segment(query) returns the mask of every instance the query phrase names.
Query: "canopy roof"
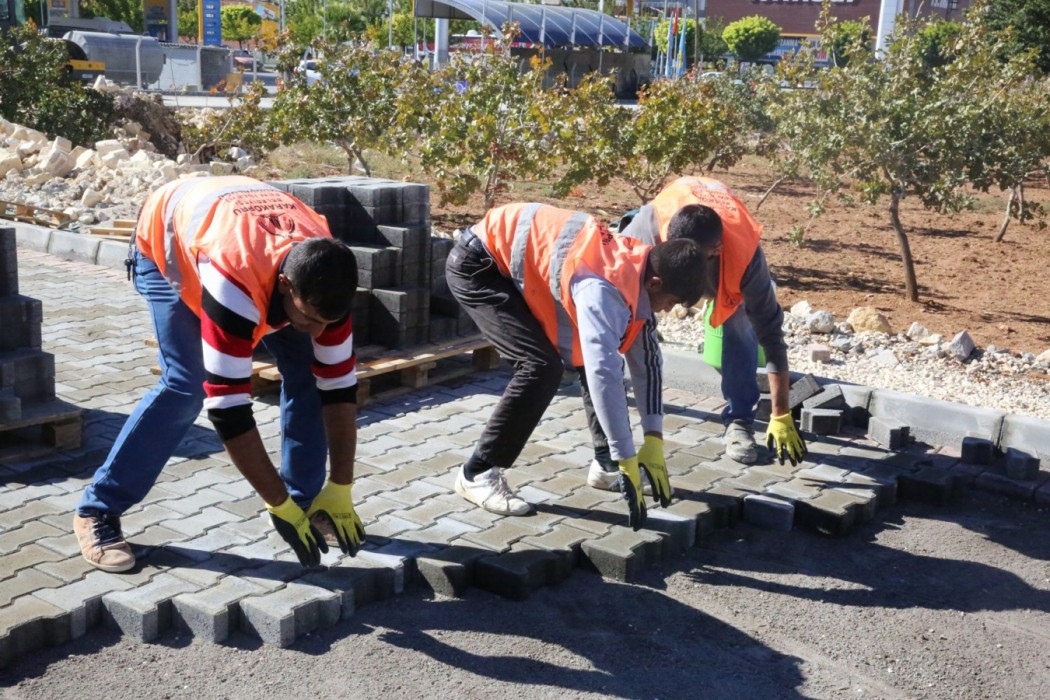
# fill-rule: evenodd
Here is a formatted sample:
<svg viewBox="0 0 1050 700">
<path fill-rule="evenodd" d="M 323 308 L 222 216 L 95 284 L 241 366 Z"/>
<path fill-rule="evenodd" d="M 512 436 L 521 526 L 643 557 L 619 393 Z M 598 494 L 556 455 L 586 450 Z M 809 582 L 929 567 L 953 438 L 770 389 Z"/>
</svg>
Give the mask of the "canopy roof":
<svg viewBox="0 0 1050 700">
<path fill-rule="evenodd" d="M 521 32 L 520 40 L 550 48 L 573 46 L 598 47 L 603 46 L 625 48 L 636 50 L 649 50 L 649 45 L 640 35 L 615 18 L 594 10 L 535 4 L 512 3 L 501 0 L 416 0 L 414 16 L 453 19 L 472 19 L 498 31 L 509 21 L 519 22 Z"/>
</svg>

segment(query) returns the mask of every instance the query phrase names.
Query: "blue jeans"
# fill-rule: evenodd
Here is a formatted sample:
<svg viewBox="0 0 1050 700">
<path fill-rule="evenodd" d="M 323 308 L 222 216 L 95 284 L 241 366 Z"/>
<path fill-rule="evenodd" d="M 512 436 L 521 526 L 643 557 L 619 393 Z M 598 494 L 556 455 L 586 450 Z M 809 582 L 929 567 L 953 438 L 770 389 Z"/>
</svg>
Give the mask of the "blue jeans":
<svg viewBox="0 0 1050 700">
<path fill-rule="evenodd" d="M 147 301 L 156 335 L 161 373 L 158 384 L 141 399 L 121 430 L 106 459 L 83 494 L 76 510 L 82 514 L 93 510 L 119 516 L 146 496 L 163 468 L 202 410 L 204 398 L 203 383 L 205 377 L 199 320 L 148 258 L 135 254 L 134 287 Z M 275 358 L 282 377 L 280 405 L 282 436 L 282 460 L 280 474 L 293 498 L 300 504 L 308 504 L 324 485 L 327 451 L 320 399 L 310 367 L 314 355 L 309 337 L 288 327 L 266 337 L 263 342 Z"/>
<path fill-rule="evenodd" d="M 721 388 L 723 397 L 728 403 L 722 413 L 722 421 L 724 425 L 738 421 L 750 426 L 755 418 L 755 410 L 760 394 L 755 371 L 758 360 L 758 340 L 743 304 L 722 324 L 722 371 Z"/>
</svg>

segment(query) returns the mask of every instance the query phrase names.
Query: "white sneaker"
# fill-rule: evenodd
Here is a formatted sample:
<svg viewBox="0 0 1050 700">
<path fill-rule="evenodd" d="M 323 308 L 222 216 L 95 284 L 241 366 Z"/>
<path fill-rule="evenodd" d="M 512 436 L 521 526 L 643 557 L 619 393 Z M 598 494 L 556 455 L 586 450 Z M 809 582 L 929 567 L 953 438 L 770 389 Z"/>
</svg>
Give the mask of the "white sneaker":
<svg viewBox="0 0 1050 700">
<path fill-rule="evenodd" d="M 598 461 L 593 459 L 588 472 L 587 480 L 587 484 L 596 489 L 619 492 L 621 491 L 619 479 L 620 475 L 619 469 L 611 472 L 606 471 Z M 642 482 L 644 495 L 652 495 L 652 488 L 647 478 L 643 478 Z"/>
<path fill-rule="evenodd" d="M 462 466 L 454 483 L 454 491 L 469 501 L 490 512 L 503 515 L 525 515 L 531 511 L 531 506 L 522 499 L 517 496 L 507 483 L 499 468 L 492 468 L 476 476 L 473 481 L 467 480 Z"/>
</svg>

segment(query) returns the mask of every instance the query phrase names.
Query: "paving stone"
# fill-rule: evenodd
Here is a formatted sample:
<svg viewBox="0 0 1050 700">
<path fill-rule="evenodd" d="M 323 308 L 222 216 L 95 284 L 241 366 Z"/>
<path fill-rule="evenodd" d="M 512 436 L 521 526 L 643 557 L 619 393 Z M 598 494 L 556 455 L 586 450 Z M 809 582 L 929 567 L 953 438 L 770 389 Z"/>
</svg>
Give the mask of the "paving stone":
<svg viewBox="0 0 1050 700">
<path fill-rule="evenodd" d="M 114 592 L 104 595 L 102 600 L 106 611 L 106 619 L 120 629 L 125 634 L 139 641 L 148 642 L 156 640 L 160 634 L 170 628 L 172 623 L 172 599 L 177 595 L 197 590 L 194 585 L 164 572 L 155 577 L 147 584 L 131 590 Z"/>
<path fill-rule="evenodd" d="M 67 618 L 69 639 L 82 637 L 87 631 L 101 623 L 103 616 L 102 597 L 106 594 L 115 591 L 127 590 L 133 587 L 132 583 L 125 581 L 122 577 L 102 572 L 92 567 L 92 571 L 81 580 L 59 588 L 43 589 L 34 593 L 36 597 L 68 613 Z"/>
<path fill-rule="evenodd" d="M 815 498 L 794 501 L 795 517 L 795 524 L 798 528 L 832 536 L 840 536 L 850 532 L 856 521 L 856 504 L 854 500 L 832 490 L 821 491 Z"/>
<path fill-rule="evenodd" d="M 326 589 L 292 581 L 280 590 L 246 598 L 241 601 L 240 629 L 257 636 L 265 643 L 287 648 L 298 638 L 313 631 L 334 625 L 340 619 L 341 611 L 340 597 L 335 593 Z"/>
<path fill-rule="evenodd" d="M 979 437 L 971 436 L 967 436 L 962 439 L 961 448 L 961 458 L 963 462 L 981 465 L 991 465 L 995 458 L 995 445 L 991 440 Z"/>
<path fill-rule="evenodd" d="M 342 561 L 339 568 L 349 566 L 368 573 L 372 584 L 370 589 L 363 585 L 360 591 L 355 585 L 355 601 L 359 607 L 367 602 L 385 600 L 403 592 L 406 580 L 405 562 L 400 557 L 364 550 L 360 550 L 354 558 L 347 558 Z"/>
<path fill-rule="evenodd" d="M 841 431 L 842 411 L 837 409 L 803 408 L 801 412 L 801 420 L 800 424 L 801 430 L 818 435 L 836 435 Z"/>
<path fill-rule="evenodd" d="M 21 526 L 10 529 L 0 534 L 0 555 L 12 554 L 24 546 L 35 543 L 44 538 L 54 537 L 60 535 L 67 535 L 71 534 L 45 524 L 39 521 L 30 521 Z M 73 528 L 70 523 L 70 530 Z"/>
<path fill-rule="evenodd" d="M 802 406 L 804 401 L 820 393 L 823 389 L 814 377 L 810 373 L 800 377 L 790 384 L 788 400 L 789 406 L 792 410 Z"/>
<path fill-rule="evenodd" d="M 1012 479 L 1019 480 L 1033 480 L 1037 477 L 1039 470 L 1040 462 L 1039 458 L 1027 452 L 1012 447 L 1006 449 L 1005 460 L 1005 466 L 1006 476 Z"/>
<path fill-rule="evenodd" d="M 743 505 L 743 517 L 744 521 L 760 527 L 782 531 L 789 531 L 793 528 L 794 516 L 794 502 L 773 495 L 761 494 L 753 494 L 745 497 Z"/>
<path fill-rule="evenodd" d="M 58 645 L 70 639 L 69 630 L 68 613 L 60 608 L 34 596 L 23 596 L 7 607 L 0 608 L 0 668 L 7 666 L 14 658 L 26 655 L 42 648 Z"/>
<path fill-rule="evenodd" d="M 517 543 L 507 552 L 480 558 L 474 566 L 474 582 L 478 587 L 513 600 L 526 600 L 532 591 L 542 586 L 556 584 L 566 579 L 571 572 L 573 563 L 570 556 L 561 554 L 555 551 L 531 547 L 522 543 Z"/>
<path fill-rule="evenodd" d="M 0 555 L 0 581 L 13 577 L 23 570 L 34 567 L 42 563 L 58 561 L 64 559 L 63 555 L 35 544 L 29 544 L 14 552 L 8 554 Z M 4 597 L 5 591 L 0 590 L 0 599 Z"/>
<path fill-rule="evenodd" d="M 621 526 L 614 526 L 608 535 L 600 538 L 583 542 L 581 548 L 583 559 L 604 577 L 619 581 L 632 581 L 648 566 L 659 560 L 662 548 L 662 536 L 657 533 L 640 530 L 636 532 Z"/>
<path fill-rule="evenodd" d="M 663 546 L 662 559 L 669 559 L 682 553 L 695 545 L 697 534 L 697 524 L 695 518 L 690 518 L 676 512 L 672 512 L 666 508 L 652 506 L 650 501 L 647 513 L 647 519 L 645 529 L 663 534 Z"/>
<path fill-rule="evenodd" d="M 955 478 L 951 470 L 943 467 L 928 466 L 920 469 L 916 473 L 902 474 L 898 477 L 898 485 L 897 492 L 899 497 L 904 500 L 913 500 L 939 506 L 947 505 L 953 498 L 956 488 Z"/>
<path fill-rule="evenodd" d="M 909 438 L 910 427 L 902 421 L 884 416 L 870 418 L 868 425 L 868 436 L 877 443 L 891 450 L 900 450 L 907 446 Z"/>
<path fill-rule="evenodd" d="M 1030 500 L 1034 498 L 1035 491 L 1039 484 L 1033 480 L 1017 480 L 1005 475 L 990 471 L 986 471 L 977 478 L 975 485 L 980 490 L 1025 500 Z"/>
<path fill-rule="evenodd" d="M 717 529 L 717 515 L 709 504 L 695 500 L 681 500 L 677 498 L 664 511 L 696 522 L 696 529 L 694 543 L 698 543 Z"/>
<path fill-rule="evenodd" d="M 246 580 L 233 576 L 225 576 L 213 586 L 197 592 L 181 594 L 173 598 L 176 624 L 198 638 L 216 643 L 224 642 L 228 638 L 230 631 L 239 628 L 240 607 L 239 602 L 246 597 L 265 593 L 264 589 Z"/>
<path fill-rule="evenodd" d="M 509 551 L 512 545 L 519 540 L 525 537 L 536 533 L 532 528 L 526 527 L 517 522 L 520 518 L 506 517 L 495 523 L 487 529 L 476 532 L 466 533 L 454 543 L 474 545 L 496 552 L 502 552 Z"/>
<path fill-rule="evenodd" d="M 459 545 L 452 545 L 436 552 L 425 554 L 417 558 L 416 563 L 420 577 L 431 590 L 440 595 L 452 597 L 461 597 L 469 587 L 473 585 L 473 572 L 478 560 L 492 555 L 493 551 L 481 548 Z"/>
<path fill-rule="evenodd" d="M 592 534 L 581 529 L 562 524 L 548 532 L 538 535 L 522 538 L 521 543 L 525 545 L 558 553 L 560 556 L 567 557 L 573 569 L 579 565 L 582 543 L 592 538 Z"/>
<path fill-rule="evenodd" d="M 59 555 L 59 559 L 52 561 L 41 561 L 35 568 L 68 584 L 83 579 L 88 573 L 98 571 L 83 558 L 78 549 L 74 556 Z"/>
<path fill-rule="evenodd" d="M 64 585 L 63 581 L 31 568 L 27 568 L 19 571 L 14 575 L 4 580 L 0 586 L 0 607 L 6 606 L 19 597 L 27 595 L 41 589 L 57 588 Z"/>
<path fill-rule="evenodd" d="M 837 384 L 829 384 L 823 386 L 822 391 L 804 400 L 802 403 L 803 408 L 818 409 L 829 409 L 842 411 L 847 408 L 847 403 L 841 386 Z"/>
</svg>

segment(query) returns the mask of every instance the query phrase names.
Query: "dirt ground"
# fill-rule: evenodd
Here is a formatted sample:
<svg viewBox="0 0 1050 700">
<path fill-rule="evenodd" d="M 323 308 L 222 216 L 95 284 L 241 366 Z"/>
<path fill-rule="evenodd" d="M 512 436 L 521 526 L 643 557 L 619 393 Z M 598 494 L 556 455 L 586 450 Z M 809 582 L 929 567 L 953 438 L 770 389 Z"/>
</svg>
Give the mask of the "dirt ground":
<svg viewBox="0 0 1050 700">
<path fill-rule="evenodd" d="M 908 231 L 920 290 L 920 302 L 914 303 L 904 298 L 904 270 L 897 241 L 889 221 L 887 200 L 877 206 L 831 204 L 826 213 L 811 225 L 800 248 L 789 242 L 792 227 L 807 223 L 806 205 L 815 197 L 812 189 L 798 185 L 781 185 L 761 206 L 755 215 L 764 226 L 763 247 L 774 270 L 782 305 L 786 308 L 803 299 L 843 320 L 857 306 L 874 306 L 889 319 L 894 330 L 903 333 L 914 320 L 948 338 L 966 329 L 981 348 L 991 344 L 1011 350 L 1038 354 L 1050 348 L 1050 230 L 1012 221 L 1003 242 L 994 243 L 1007 201 L 1002 193 L 978 194 L 974 210 L 951 216 L 926 211 L 914 197 L 903 200 L 901 221 Z M 640 203 L 622 182 L 603 188 L 583 187 L 573 196 L 557 200 L 545 196 L 542 186 L 519 185 L 496 201 L 546 201 L 596 214 L 611 222 Z M 727 171 L 712 174 L 738 191 L 752 210 L 775 179 L 759 160 L 751 158 Z M 438 229 L 451 230 L 473 223 L 485 212 L 480 197 L 461 207 L 441 207 L 434 201 L 433 220 Z M 1035 181 L 1026 190 L 1026 198 L 1050 208 L 1050 193 L 1045 182 Z"/>
<path fill-rule="evenodd" d="M 667 561 L 634 584 L 615 583 L 578 570 L 563 585 L 538 591 L 526 602 L 510 602 L 472 588 L 464 599 L 438 599 L 415 587 L 395 599 L 363 607 L 350 619 L 299 641 L 290 649 L 271 648 L 239 634 L 221 646 L 169 633 L 152 645 L 130 641 L 103 627 L 68 645 L 39 652 L 0 672 L 0 700 L 43 700 L 105 696 L 109 699 L 212 698 L 416 698 L 904 698 L 1010 700 L 1045 698 L 1050 678 L 1050 524 L 1047 508 L 967 492 L 949 506 L 940 508 L 912 503 L 893 505 L 846 538 L 834 539 L 799 532 L 777 533 L 741 525 L 715 534 L 682 558 Z"/>
</svg>

